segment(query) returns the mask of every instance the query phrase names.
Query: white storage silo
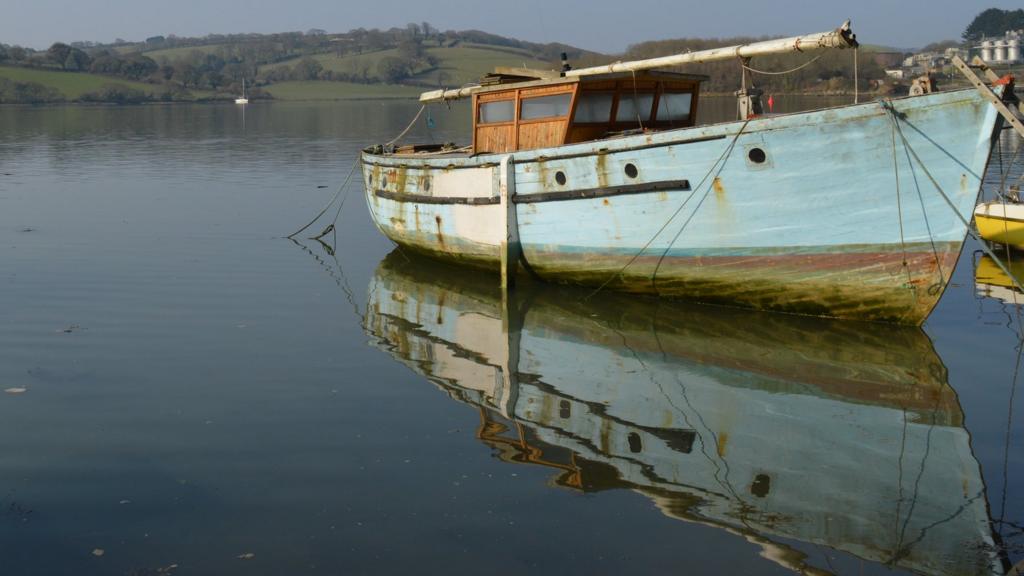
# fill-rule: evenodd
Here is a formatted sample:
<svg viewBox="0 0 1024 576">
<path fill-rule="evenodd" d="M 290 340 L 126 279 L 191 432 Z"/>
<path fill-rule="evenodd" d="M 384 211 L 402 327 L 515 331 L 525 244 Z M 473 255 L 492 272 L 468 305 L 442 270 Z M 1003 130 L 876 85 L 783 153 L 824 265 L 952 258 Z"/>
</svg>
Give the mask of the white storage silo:
<svg viewBox="0 0 1024 576">
<path fill-rule="evenodd" d="M 1007 51 L 1006 58 L 1008 62 L 1015 63 L 1020 62 L 1021 58 L 1021 49 L 1020 40 L 1017 38 L 1012 38 L 1007 41 Z"/>
<path fill-rule="evenodd" d="M 981 57 L 984 61 L 990 62 L 994 60 L 993 55 L 993 48 L 992 50 L 993 42 L 990 40 L 984 40 L 981 45 Z"/>
</svg>

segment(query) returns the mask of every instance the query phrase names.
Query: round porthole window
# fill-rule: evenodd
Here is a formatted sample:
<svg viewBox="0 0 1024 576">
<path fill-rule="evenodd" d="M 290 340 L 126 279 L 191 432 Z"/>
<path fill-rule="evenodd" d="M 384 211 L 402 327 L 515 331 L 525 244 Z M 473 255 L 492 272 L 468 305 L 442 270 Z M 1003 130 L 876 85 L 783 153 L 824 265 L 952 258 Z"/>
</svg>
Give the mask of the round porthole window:
<svg viewBox="0 0 1024 576">
<path fill-rule="evenodd" d="M 423 183 L 423 187 L 425 191 L 430 191 L 431 187 L 431 182 L 430 178 L 425 178 Z"/>
<path fill-rule="evenodd" d="M 767 158 L 765 151 L 763 149 L 754 147 L 756 148 L 751 148 L 748 152 L 748 159 L 752 162 L 756 164 L 761 164 L 765 162 Z"/>
<path fill-rule="evenodd" d="M 373 176 L 371 173 L 368 177 L 368 182 L 371 186 L 373 183 Z"/>
<path fill-rule="evenodd" d="M 388 184 L 388 181 L 386 177 L 385 176 L 382 180 L 382 188 L 387 188 Z"/>
<path fill-rule="evenodd" d="M 638 175 L 638 170 L 636 166 L 631 163 L 627 163 L 624 168 L 625 174 L 630 178 L 636 178 Z"/>
<path fill-rule="evenodd" d="M 565 185 L 567 180 L 565 175 L 563 171 L 560 171 L 556 172 L 555 177 L 556 182 L 560 185 Z"/>
</svg>

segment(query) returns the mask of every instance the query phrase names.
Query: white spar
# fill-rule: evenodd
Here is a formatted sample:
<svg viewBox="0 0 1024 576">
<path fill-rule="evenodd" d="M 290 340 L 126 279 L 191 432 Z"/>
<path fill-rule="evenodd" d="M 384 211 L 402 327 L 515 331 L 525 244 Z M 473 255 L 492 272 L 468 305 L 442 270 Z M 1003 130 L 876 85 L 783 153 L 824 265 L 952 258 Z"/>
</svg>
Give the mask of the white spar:
<svg viewBox="0 0 1024 576">
<path fill-rule="evenodd" d="M 855 35 L 852 31 L 849 19 L 840 27 L 830 31 L 787 38 L 678 54 L 649 59 L 620 62 L 605 65 L 566 71 L 563 76 L 575 77 L 620 72 L 636 71 L 675 66 L 693 63 L 703 63 L 738 58 L 748 58 L 762 55 L 812 51 L 822 49 L 844 49 L 858 46 Z M 419 99 L 422 103 L 436 102 L 464 98 L 481 89 L 480 85 L 471 85 L 455 89 L 443 89 L 422 93 Z"/>
</svg>

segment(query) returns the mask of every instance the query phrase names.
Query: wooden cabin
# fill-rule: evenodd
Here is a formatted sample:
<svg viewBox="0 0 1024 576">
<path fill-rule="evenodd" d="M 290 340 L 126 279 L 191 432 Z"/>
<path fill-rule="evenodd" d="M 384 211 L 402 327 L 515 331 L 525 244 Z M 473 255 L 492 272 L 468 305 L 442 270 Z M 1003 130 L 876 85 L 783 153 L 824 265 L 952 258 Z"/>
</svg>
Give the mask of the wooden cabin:
<svg viewBox="0 0 1024 576">
<path fill-rule="evenodd" d="M 554 73 L 519 70 L 504 72 L 500 70 L 484 78 L 483 88 L 473 94 L 473 150 L 475 154 L 508 152 L 533 149 L 594 140 L 632 130 L 661 130 L 692 126 L 695 122 L 700 84 L 707 76 L 654 71 L 608 74 L 579 77 L 562 77 Z"/>
</svg>

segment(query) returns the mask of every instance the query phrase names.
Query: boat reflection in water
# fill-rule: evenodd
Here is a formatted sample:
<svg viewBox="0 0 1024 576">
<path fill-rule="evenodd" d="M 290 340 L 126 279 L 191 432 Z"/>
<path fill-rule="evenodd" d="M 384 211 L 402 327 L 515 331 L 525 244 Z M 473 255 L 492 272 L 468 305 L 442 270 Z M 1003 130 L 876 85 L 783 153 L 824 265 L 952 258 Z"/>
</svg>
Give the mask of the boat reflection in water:
<svg viewBox="0 0 1024 576">
<path fill-rule="evenodd" d="M 817 571 L 800 551 L 774 540 L 791 539 L 846 551 L 862 558 L 926 574 L 1000 574 L 1005 569 L 993 540 L 979 465 L 972 454 L 957 397 L 947 382 L 946 370 L 926 335 L 917 328 L 866 325 L 706 307 L 601 293 L 583 303 L 582 292 L 549 286 L 523 287 L 504 302 L 492 278 L 394 254 L 382 261 L 370 285 L 366 328 L 378 346 L 460 401 L 479 407 L 483 418 L 477 436 L 505 461 L 551 466 L 560 485 L 586 491 L 625 488 L 647 495 L 667 516 L 723 528 L 762 546 L 764 557 L 800 571 Z"/>
<path fill-rule="evenodd" d="M 982 254 L 975 264 L 975 286 L 977 295 L 992 298 L 1013 305 L 1024 304 L 1024 295 L 1015 286 L 1013 281 L 996 263 L 990 256 Z M 1019 279 L 1024 279 L 1024 256 L 1018 252 L 1013 252 L 1005 265 L 1014 276 Z"/>
</svg>

